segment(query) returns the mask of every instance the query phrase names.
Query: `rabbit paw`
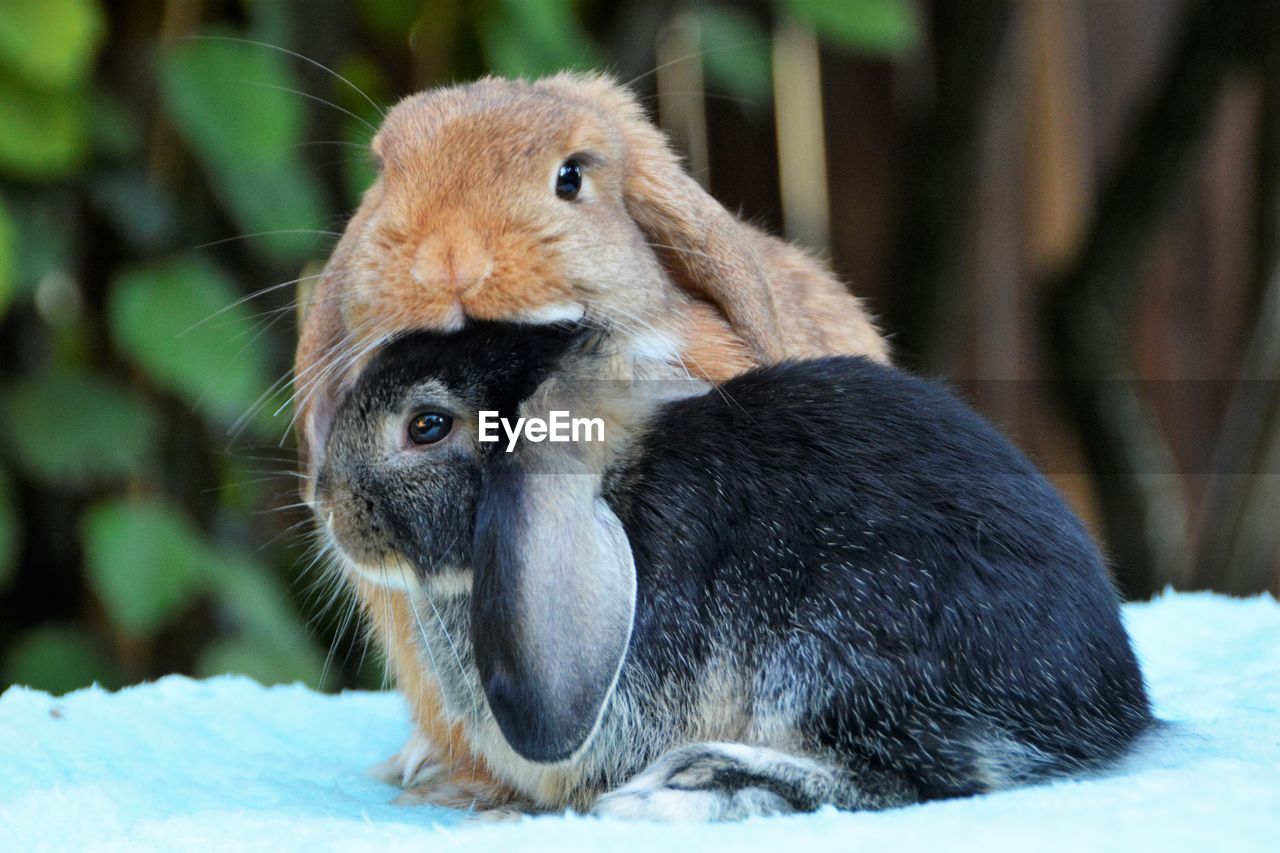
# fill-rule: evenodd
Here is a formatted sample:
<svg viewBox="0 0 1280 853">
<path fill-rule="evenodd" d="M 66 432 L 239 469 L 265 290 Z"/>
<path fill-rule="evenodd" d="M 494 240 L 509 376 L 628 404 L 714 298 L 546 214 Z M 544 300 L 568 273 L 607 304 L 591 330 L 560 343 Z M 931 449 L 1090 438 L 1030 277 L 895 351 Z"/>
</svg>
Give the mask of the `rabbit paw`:
<svg viewBox="0 0 1280 853">
<path fill-rule="evenodd" d="M 392 802 L 406 806 L 429 805 L 466 811 L 474 818 L 482 820 L 502 820 L 515 818 L 534 810 L 533 805 L 519 799 L 511 790 L 466 770 L 459 772 L 441 761 L 431 741 L 420 732 L 415 731 L 397 754 L 370 769 L 370 775 L 386 783 L 403 789 Z"/>
<path fill-rule="evenodd" d="M 520 816 L 527 810 L 519 803 L 513 802 L 507 792 L 498 789 L 493 785 L 480 780 L 452 777 L 442 771 L 437 775 L 411 787 L 407 787 L 393 802 L 397 805 L 411 806 L 428 805 L 470 812 L 474 818 L 485 820 L 502 820 Z"/>
<path fill-rule="evenodd" d="M 373 777 L 388 784 L 404 788 L 408 788 L 421 784 L 436 775 L 440 768 L 435 756 L 433 745 L 429 739 L 419 731 L 415 730 L 397 754 L 372 767 L 369 772 Z"/>
<path fill-rule="evenodd" d="M 772 749 L 733 743 L 702 743 L 673 748 L 622 787 L 603 796 L 595 805 L 594 814 L 616 818 L 664 821 L 724 821 L 760 816 L 812 811 L 833 799 L 837 785 L 836 776 L 814 760 L 789 755 Z"/>
</svg>

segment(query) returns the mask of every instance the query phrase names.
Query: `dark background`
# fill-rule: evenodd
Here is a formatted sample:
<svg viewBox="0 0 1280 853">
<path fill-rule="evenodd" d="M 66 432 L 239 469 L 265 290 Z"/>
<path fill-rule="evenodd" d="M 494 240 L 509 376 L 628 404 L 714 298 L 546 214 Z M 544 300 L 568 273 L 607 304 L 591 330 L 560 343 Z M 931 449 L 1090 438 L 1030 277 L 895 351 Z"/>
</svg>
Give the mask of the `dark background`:
<svg viewBox="0 0 1280 853">
<path fill-rule="evenodd" d="M 1044 466 L 1110 551 L 1117 580 L 1129 597 L 1148 597 L 1168 585 L 1245 594 L 1277 589 L 1280 557 L 1280 3 L 1239 0 L 777 0 L 770 2 L 547 0 L 241 2 L 49 0 L 6 4 L 0 15 L 0 688 L 15 681 L 61 691 L 96 681 L 112 687 L 169 672 L 247 672 L 265 681 L 300 679 L 329 688 L 381 683 L 379 662 L 366 658 L 349 600 L 314 561 L 296 489 L 287 381 L 296 329 L 295 297 L 313 278 L 370 176 L 365 145 L 379 107 L 425 87 L 492 73 L 534 76 L 567 67 L 604 69 L 631 83 L 687 156 L 694 174 L 732 210 L 821 252 L 882 319 L 903 364 L 949 380 Z"/>
</svg>

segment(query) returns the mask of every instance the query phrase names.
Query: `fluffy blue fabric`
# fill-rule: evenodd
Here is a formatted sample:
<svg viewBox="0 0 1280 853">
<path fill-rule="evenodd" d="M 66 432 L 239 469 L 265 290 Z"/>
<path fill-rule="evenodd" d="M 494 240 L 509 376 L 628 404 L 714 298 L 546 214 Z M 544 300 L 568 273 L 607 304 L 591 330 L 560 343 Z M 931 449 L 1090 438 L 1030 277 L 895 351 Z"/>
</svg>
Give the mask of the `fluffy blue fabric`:
<svg viewBox="0 0 1280 853">
<path fill-rule="evenodd" d="M 322 695 L 299 686 L 265 688 L 238 676 L 199 681 L 174 676 L 114 693 L 89 688 L 61 698 L 17 687 L 0 696 L 0 847 L 6 849 L 132 847 L 146 848 L 367 849 L 567 850 L 571 849 L 746 850 L 1068 850 L 1273 850 L 1280 835 L 1280 606 L 1267 596 L 1243 601 L 1205 594 L 1167 594 L 1151 603 L 1128 605 L 1124 613 L 1147 674 L 1158 714 L 1175 725 L 1148 739 L 1125 764 L 1097 777 L 877 813 L 822 813 L 725 825 L 631 825 L 571 815 L 492 823 L 437 808 L 391 806 L 396 790 L 369 778 L 365 769 L 396 752 L 409 731 L 405 704 L 395 694 Z"/>
</svg>

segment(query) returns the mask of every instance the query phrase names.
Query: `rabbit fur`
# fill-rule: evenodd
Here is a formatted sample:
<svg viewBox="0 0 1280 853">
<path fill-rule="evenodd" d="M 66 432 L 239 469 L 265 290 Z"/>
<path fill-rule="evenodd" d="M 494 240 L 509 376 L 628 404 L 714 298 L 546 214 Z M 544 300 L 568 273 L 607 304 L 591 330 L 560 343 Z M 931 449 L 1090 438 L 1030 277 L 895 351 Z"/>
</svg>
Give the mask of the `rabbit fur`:
<svg viewBox="0 0 1280 853">
<path fill-rule="evenodd" d="M 633 93 L 607 76 L 567 73 L 532 82 L 494 78 L 422 92 L 392 108 L 371 146 L 380 173 L 356 210 L 319 279 L 301 299 L 302 323 L 294 370 L 297 436 L 304 469 L 303 498 L 310 502 L 337 403 L 378 348 L 399 333 L 420 329 L 450 331 L 476 318 L 547 324 L 576 317 L 589 324 L 627 329 L 631 354 L 659 373 L 719 380 L 776 360 L 847 352 L 887 361 L 889 350 L 862 303 L 815 258 L 730 214 L 688 175 Z M 358 582 L 354 586 L 395 679 L 412 706 L 416 732 L 387 771 L 405 783 L 426 770 L 420 759 L 434 749 L 464 755 L 457 728 L 440 716 L 440 696 L 415 655 L 413 614 L 404 592 Z M 570 156 L 584 163 L 584 192 L 571 203 L 555 197 L 555 171 Z M 477 765 L 472 782 L 482 788 L 492 782 Z"/>
<path fill-rule="evenodd" d="M 1040 473 L 998 433 L 943 388 L 864 357 L 829 357 L 758 368 L 712 389 L 668 399 L 572 366 L 606 364 L 617 355 L 578 327 L 479 323 L 449 335 L 415 334 L 398 339 L 377 355 L 339 407 L 316 492 L 330 535 L 357 582 L 406 595 L 418 670 L 430 673 L 439 713 L 456 737 L 419 748 L 421 799 L 530 810 L 571 808 L 624 817 L 712 820 L 817 809 L 873 809 L 988 791 L 1106 766 L 1152 724 L 1147 695 L 1103 560 L 1083 527 Z M 558 408 L 605 413 L 609 443 L 522 444 L 510 454 L 475 443 L 474 413 L 481 408 L 532 416 Z M 397 446 L 406 418 L 425 406 L 454 413 L 454 430 L 439 449 Z"/>
</svg>

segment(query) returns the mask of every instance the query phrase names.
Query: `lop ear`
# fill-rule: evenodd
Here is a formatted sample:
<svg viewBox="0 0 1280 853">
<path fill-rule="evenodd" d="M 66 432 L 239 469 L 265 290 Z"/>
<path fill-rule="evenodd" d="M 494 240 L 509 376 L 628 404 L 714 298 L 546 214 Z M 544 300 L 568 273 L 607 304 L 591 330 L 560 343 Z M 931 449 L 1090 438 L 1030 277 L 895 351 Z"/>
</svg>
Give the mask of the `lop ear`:
<svg viewBox="0 0 1280 853">
<path fill-rule="evenodd" d="M 552 763 L 569 759 L 590 741 L 615 686 L 630 639 L 636 604 L 636 579 L 631 549 L 620 520 L 597 494 L 599 478 L 593 474 L 534 472 L 518 461 L 499 458 L 487 472 L 477 509 L 472 606 L 472 636 L 477 666 L 490 709 L 510 747 L 529 761 Z"/>
<path fill-rule="evenodd" d="M 758 236 L 750 226 L 738 220 L 687 174 L 658 130 L 642 118 L 640 125 L 634 120 L 623 126 L 628 140 L 628 173 L 624 189 L 628 211 L 660 258 L 670 277 L 681 287 L 714 303 L 762 364 L 783 359 L 782 336 L 772 283 L 756 247 Z"/>
<path fill-rule="evenodd" d="M 727 211 L 686 173 L 664 136 L 647 117 L 634 95 L 609 77 L 599 75 L 560 74 L 542 81 L 540 86 L 593 108 L 603 120 L 617 127 L 627 149 L 623 190 L 627 210 L 660 258 L 669 276 L 678 286 L 713 303 L 761 363 L 781 361 L 784 353 L 773 287 L 756 246 L 761 235 Z"/>
</svg>

